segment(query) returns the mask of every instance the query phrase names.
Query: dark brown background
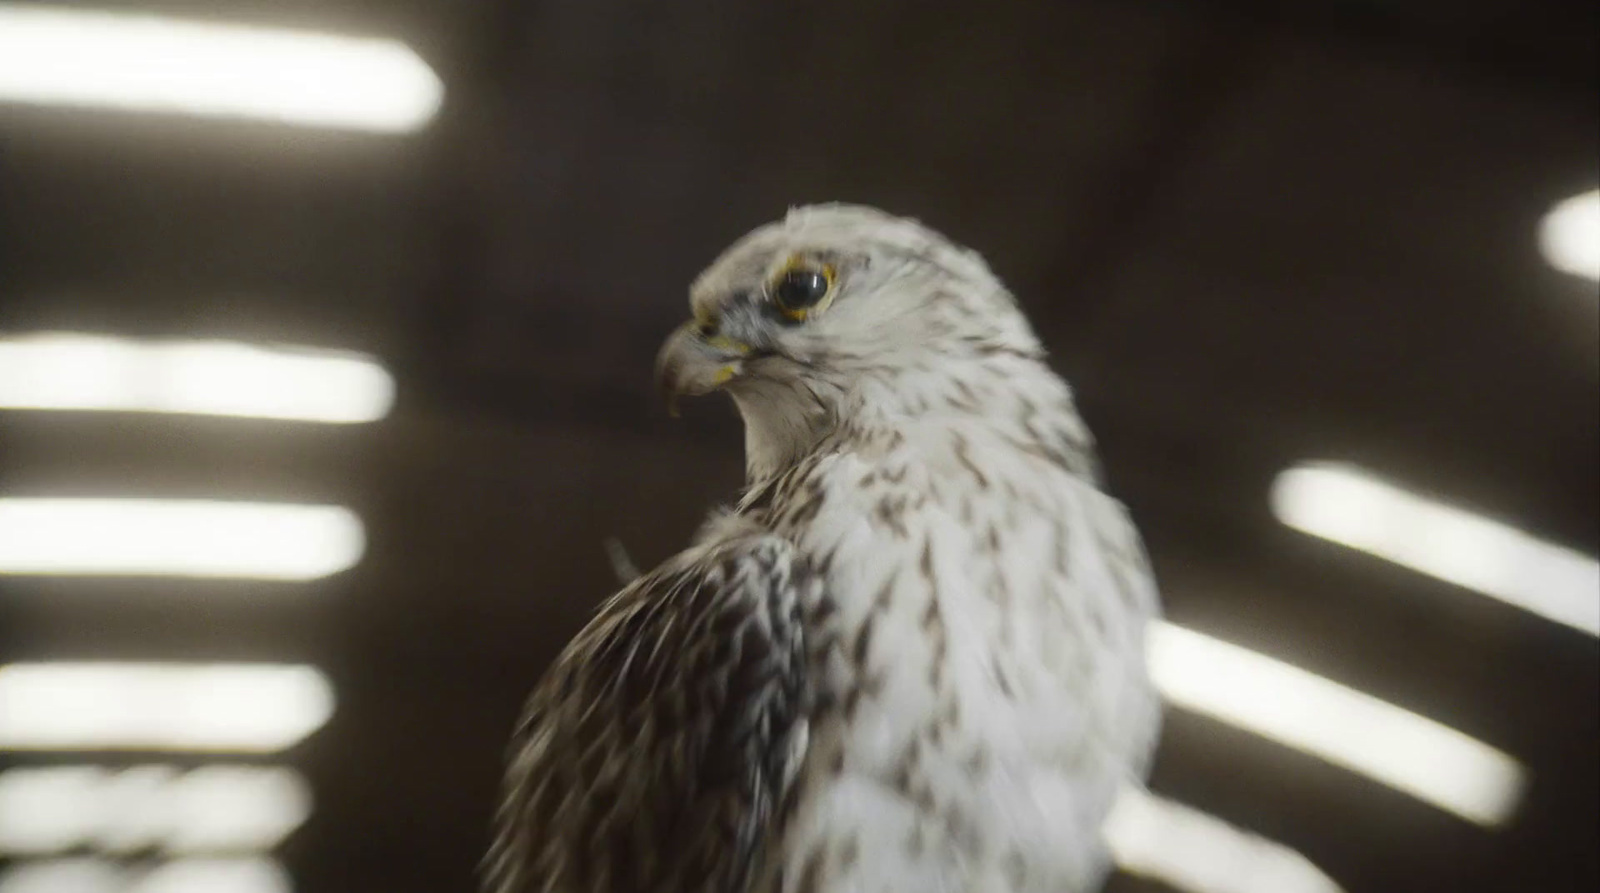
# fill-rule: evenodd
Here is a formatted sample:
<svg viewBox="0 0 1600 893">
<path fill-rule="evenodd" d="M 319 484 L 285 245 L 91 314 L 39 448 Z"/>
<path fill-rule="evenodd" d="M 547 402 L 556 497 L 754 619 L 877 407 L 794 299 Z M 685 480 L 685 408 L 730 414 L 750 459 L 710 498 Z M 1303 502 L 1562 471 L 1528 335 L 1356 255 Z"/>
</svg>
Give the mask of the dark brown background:
<svg viewBox="0 0 1600 893">
<path fill-rule="evenodd" d="M 428 132 L 399 140 L 185 120 L 0 108 L 0 326 L 277 339 L 373 350 L 395 370 L 401 401 L 388 421 L 358 428 L 130 416 L 0 415 L 0 492 L 232 496 L 346 502 L 364 515 L 372 543 L 356 571 L 309 586 L 0 579 L 0 660 L 109 656 L 298 659 L 324 666 L 338 689 L 336 718 L 289 757 L 313 779 L 318 809 L 284 854 L 305 893 L 464 891 L 484 840 L 501 747 L 525 690 L 612 583 L 602 539 L 617 535 L 642 563 L 664 558 L 740 480 L 740 436 L 731 409 L 708 403 L 672 423 L 650 401 L 654 347 L 685 311 L 685 283 L 728 241 L 794 203 L 845 198 L 916 215 L 981 250 L 1022 297 L 1101 439 L 1111 481 L 1145 528 L 1173 618 L 1341 680 L 1481 737 L 1528 763 L 1535 783 L 1513 825 L 1490 833 L 1348 773 L 1208 720 L 1172 716 L 1153 784 L 1170 795 L 1300 849 L 1353 893 L 1596 889 L 1600 655 L 1595 641 L 1494 602 L 1295 534 L 1272 521 L 1265 498 L 1273 473 L 1298 458 L 1348 458 L 1594 554 L 1600 534 L 1600 308 L 1593 283 L 1551 271 L 1536 252 L 1535 227 L 1549 204 L 1597 183 L 1596 7 L 1548 0 L 1227 2 L 763 3 L 178 0 L 114 5 L 400 36 L 418 48 L 447 82 L 446 109 Z"/>
</svg>

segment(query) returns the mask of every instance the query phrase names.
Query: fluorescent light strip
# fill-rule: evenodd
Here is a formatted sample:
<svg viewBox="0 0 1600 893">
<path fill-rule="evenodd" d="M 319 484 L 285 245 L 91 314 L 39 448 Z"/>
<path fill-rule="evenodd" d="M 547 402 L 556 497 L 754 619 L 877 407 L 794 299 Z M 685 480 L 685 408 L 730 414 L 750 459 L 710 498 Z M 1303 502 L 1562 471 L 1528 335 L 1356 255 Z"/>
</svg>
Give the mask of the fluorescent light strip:
<svg viewBox="0 0 1600 893">
<path fill-rule="evenodd" d="M 1282 845 L 1234 827 L 1214 817 L 1132 788 L 1123 790 L 1103 830 L 1116 863 L 1128 874 L 1151 878 L 1188 893 L 1341 893 L 1341 888 L 1301 854 Z"/>
<path fill-rule="evenodd" d="M 418 130 L 434 117 L 442 102 L 443 86 L 434 72 L 407 45 L 394 40 L 338 36 L 311 32 L 186 21 L 143 14 L 92 11 L 0 3 L 0 99 L 24 103 L 259 120 L 300 126 L 394 133 Z"/>
<path fill-rule="evenodd" d="M 1524 770 L 1510 756 L 1453 729 L 1273 658 L 1165 622 L 1151 626 L 1147 640 L 1150 673 L 1158 689 L 1172 704 L 1221 720 L 1343 767 L 1483 826 L 1503 824 L 1514 809 L 1524 786 Z"/>
<path fill-rule="evenodd" d="M 365 536 L 361 519 L 344 507 L 193 500 L 27 498 L 0 498 L 0 573 L 24 574 L 210 577 L 303 581 L 327 576 L 352 567 L 365 551 Z"/>
<path fill-rule="evenodd" d="M 1539 243 L 1546 260 L 1554 267 L 1564 272 L 1592 280 L 1600 280 L 1600 188 L 1574 196 L 1559 203 L 1549 211 L 1540 226 Z"/>
<path fill-rule="evenodd" d="M 46 332 L 0 337 L 0 409 L 146 412 L 233 416 L 328 423 L 367 423 L 384 417 L 393 405 L 395 387 L 391 375 L 373 358 L 357 353 L 254 345 L 216 340 L 138 340 L 72 333 Z"/>
<path fill-rule="evenodd" d="M 326 723 L 333 710 L 332 688 L 321 673 L 309 666 L 260 664 L 62 663 L 23 663 L 0 666 L 0 750 L 277 752 L 293 746 Z"/>
<path fill-rule="evenodd" d="M 1593 636 L 1600 636 L 1600 561 L 1573 550 L 1541 541 L 1515 528 L 1403 490 L 1352 466 L 1333 463 L 1306 463 L 1280 473 L 1273 486 L 1270 500 L 1279 520 L 1293 528 L 1376 556 L 1484 594 Z"/>
<path fill-rule="evenodd" d="M 152 848 L 174 853 L 267 851 L 275 847 L 308 818 L 311 808 L 311 792 L 303 777 L 289 768 L 215 764 L 185 771 L 169 765 L 145 765 L 116 769 L 87 765 L 14 768 L 0 773 L 0 855 L 44 855 L 88 848 L 108 853 L 131 853 Z"/>
<path fill-rule="evenodd" d="M 288 874 L 277 861 L 261 857 L 174 859 L 149 870 L 125 869 L 112 861 L 96 858 L 80 858 L 16 863 L 0 875 L 0 893 L 291 893 L 292 889 Z"/>
</svg>

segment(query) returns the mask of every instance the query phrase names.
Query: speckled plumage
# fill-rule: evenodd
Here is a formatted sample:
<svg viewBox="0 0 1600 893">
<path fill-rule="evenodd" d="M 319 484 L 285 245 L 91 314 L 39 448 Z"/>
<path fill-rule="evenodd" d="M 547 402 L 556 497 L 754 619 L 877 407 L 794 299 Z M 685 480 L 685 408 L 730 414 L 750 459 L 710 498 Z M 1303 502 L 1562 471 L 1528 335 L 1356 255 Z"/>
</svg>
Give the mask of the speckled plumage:
<svg viewBox="0 0 1600 893">
<path fill-rule="evenodd" d="M 828 205 L 800 209 L 736 242 L 691 288 L 696 323 L 677 332 L 661 352 L 662 379 L 676 393 L 728 389 L 746 421 L 749 487 L 734 510 L 714 517 L 690 548 L 615 595 L 563 653 L 537 689 L 517 732 L 485 878 L 490 893 L 1083 893 L 1099 888 L 1107 866 L 1098 830 L 1119 786 L 1142 780 L 1158 732 L 1159 707 L 1144 672 L 1143 632 L 1158 603 L 1141 542 L 1120 504 L 1100 491 L 1090 437 L 1013 299 L 978 257 L 918 225 L 867 208 Z M 828 297 L 798 315 L 776 306 L 773 283 L 795 264 L 828 273 Z"/>
</svg>

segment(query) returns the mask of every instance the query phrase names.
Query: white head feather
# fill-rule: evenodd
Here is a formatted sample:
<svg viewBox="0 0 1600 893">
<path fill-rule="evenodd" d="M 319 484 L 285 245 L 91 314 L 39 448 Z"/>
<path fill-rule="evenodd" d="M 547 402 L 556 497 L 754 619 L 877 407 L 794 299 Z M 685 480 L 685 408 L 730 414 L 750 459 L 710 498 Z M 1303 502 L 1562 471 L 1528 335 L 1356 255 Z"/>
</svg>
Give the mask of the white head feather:
<svg viewBox="0 0 1600 893">
<path fill-rule="evenodd" d="M 1039 343 L 1015 300 L 980 257 L 916 222 L 864 206 L 828 204 L 793 208 L 783 220 L 757 228 L 727 249 L 691 286 L 691 306 L 697 323 L 681 331 L 662 352 L 662 366 L 672 389 L 699 393 L 720 386 L 733 397 L 746 423 L 748 468 L 752 480 L 771 475 L 840 429 L 883 427 L 932 412 L 957 412 L 975 390 L 1023 390 L 1052 405 L 1068 402 L 1065 387 L 1045 366 Z M 828 295 L 796 320 L 783 312 L 772 293 L 786 271 L 798 267 L 828 271 Z M 1005 406 L 984 402 L 983 413 L 1003 411 Z"/>
</svg>

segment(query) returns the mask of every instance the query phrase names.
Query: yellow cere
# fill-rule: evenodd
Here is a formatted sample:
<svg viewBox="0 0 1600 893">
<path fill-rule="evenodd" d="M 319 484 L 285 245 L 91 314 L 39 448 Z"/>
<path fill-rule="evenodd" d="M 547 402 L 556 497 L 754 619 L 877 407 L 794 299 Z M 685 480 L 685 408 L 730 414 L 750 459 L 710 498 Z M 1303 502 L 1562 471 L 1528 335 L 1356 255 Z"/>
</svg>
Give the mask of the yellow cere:
<svg viewBox="0 0 1600 893">
<path fill-rule="evenodd" d="M 724 384 L 733 378 L 736 373 L 736 367 L 732 364 L 728 364 L 721 367 L 714 373 L 713 382 L 716 386 Z"/>
</svg>

